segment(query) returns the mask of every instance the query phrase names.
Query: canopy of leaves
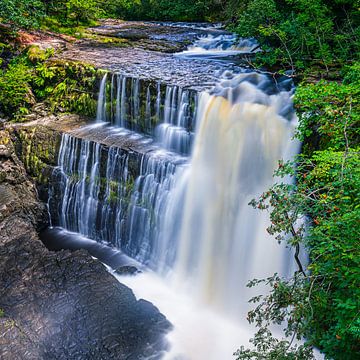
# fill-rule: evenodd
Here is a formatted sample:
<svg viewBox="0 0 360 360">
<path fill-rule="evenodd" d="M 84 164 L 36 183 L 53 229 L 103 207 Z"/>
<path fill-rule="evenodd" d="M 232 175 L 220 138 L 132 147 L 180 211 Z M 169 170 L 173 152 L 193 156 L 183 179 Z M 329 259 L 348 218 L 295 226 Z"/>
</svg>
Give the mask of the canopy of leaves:
<svg viewBox="0 0 360 360">
<path fill-rule="evenodd" d="M 225 7 L 224 2 L 220 0 L 205 1 L 203 0 L 180 0 L 176 1 L 164 0 L 106 0 L 102 1 L 98 0 L 60 0 L 56 1 L 38 0 L 2 0 L 0 3 L 0 22 L 8 23 L 15 27 L 24 28 L 35 28 L 39 26 L 44 16 L 56 19 L 60 24 L 69 26 L 73 25 L 86 24 L 101 17 L 111 17 L 134 20 L 160 20 L 183 21 L 200 21 L 218 18 L 223 14 Z"/>
<path fill-rule="evenodd" d="M 37 27 L 45 13 L 45 9 L 44 2 L 40 0 L 1 0 L 0 5 L 0 22 L 9 23 L 15 26 L 26 28 Z"/>
<path fill-rule="evenodd" d="M 310 61 L 322 64 L 327 70 L 332 62 L 344 62 L 358 58 L 359 52 L 360 18 L 359 1 L 338 0 L 330 2 L 322 0 L 247 0 L 238 14 L 233 28 L 242 36 L 249 37 L 255 37 L 262 43 L 265 53 L 261 55 L 263 61 L 269 64 L 274 64 L 277 60 L 287 65 L 293 69 L 301 69 L 307 67 Z"/>
<path fill-rule="evenodd" d="M 108 0 L 108 10 L 105 9 L 107 13 L 113 16 L 132 20 L 136 19 L 145 20 L 157 20 L 180 21 L 202 21 L 208 19 L 215 15 L 219 16 L 222 11 L 222 2 L 215 0 L 210 1 L 198 0 L 180 0 L 176 1 L 166 0 L 138 0 L 134 1 L 124 0 Z"/>
</svg>

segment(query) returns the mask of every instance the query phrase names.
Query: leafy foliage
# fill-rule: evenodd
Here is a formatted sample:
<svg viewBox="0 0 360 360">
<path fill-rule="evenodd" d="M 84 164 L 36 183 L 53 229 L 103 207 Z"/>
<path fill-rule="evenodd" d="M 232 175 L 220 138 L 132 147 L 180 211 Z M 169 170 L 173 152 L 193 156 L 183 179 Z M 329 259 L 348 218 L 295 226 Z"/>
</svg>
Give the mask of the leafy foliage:
<svg viewBox="0 0 360 360">
<path fill-rule="evenodd" d="M 17 58 L 11 62 L 7 70 L 0 74 L 0 111 L 5 114 L 22 113 L 27 113 L 29 107 L 36 102 L 30 84 L 33 75 L 23 58 Z"/>
<path fill-rule="evenodd" d="M 97 79 L 96 72 L 94 68 L 85 64 L 74 62 L 51 61 L 47 59 L 53 54 L 52 50 L 44 51 L 34 46 L 29 48 L 26 53 L 13 59 L 7 69 L 0 73 L 0 110 L 6 117 L 21 119 L 22 115 L 27 114 L 32 106 L 39 101 L 45 101 L 53 111 L 67 111 L 77 113 L 88 116 L 93 116 L 95 112 L 95 102 L 91 92 Z"/>
<path fill-rule="evenodd" d="M 0 22 L 10 23 L 11 24 L 18 27 L 27 28 L 35 27 L 39 26 L 40 20 L 44 16 L 45 12 L 44 2 L 40 0 L 1 0 L 0 5 Z"/>
<path fill-rule="evenodd" d="M 100 14 L 100 10 L 98 2 L 95 0 L 70 0 L 66 2 L 67 15 L 70 20 L 74 20 L 76 23 L 87 22 L 90 20 L 95 20 Z"/>
<path fill-rule="evenodd" d="M 251 341 L 255 348 L 247 350 L 243 345 L 235 354 L 239 360 L 251 360 L 255 359 L 274 360 L 310 360 L 314 359 L 311 346 L 308 344 L 301 344 L 300 341 L 303 328 L 303 324 L 300 320 L 309 309 L 304 299 L 307 299 L 306 287 L 300 287 L 298 283 L 304 281 L 303 277 L 299 274 L 289 281 L 282 279 L 276 274 L 264 280 L 254 280 L 249 282 L 248 286 L 253 287 L 263 283 L 272 289 L 268 296 L 260 295 L 250 300 L 250 302 L 259 303 L 257 307 L 248 313 L 248 321 L 255 324 L 259 329 Z M 285 321 L 288 321 L 288 326 L 286 330 L 286 335 L 291 339 L 279 339 L 273 335 L 270 330 L 270 326 L 274 327 L 275 323 L 279 328 Z M 298 303 L 297 309 L 292 308 L 293 303 Z"/>
<path fill-rule="evenodd" d="M 343 62 L 357 58 L 359 51 L 359 36 L 360 32 L 359 21 L 359 1 L 340 0 L 332 2 L 326 2 L 322 0 L 248 0 L 245 6 L 238 16 L 234 29 L 242 36 L 249 37 L 256 37 L 262 45 L 265 52 L 258 57 L 261 61 L 271 65 L 278 61 L 292 68 L 303 69 L 308 66 L 310 62 L 318 62 L 328 71 L 332 62 L 337 61 Z"/>
<path fill-rule="evenodd" d="M 0 22 L 7 23 L 16 28 L 39 28 L 45 17 L 54 17 L 62 24 L 68 26 L 81 23 L 88 24 L 90 21 L 95 20 L 102 14 L 102 2 L 95 0 L 62 0 L 56 1 L 34 0 L 2 0 L 0 3 Z"/>
<path fill-rule="evenodd" d="M 310 258 L 307 268 L 299 260 L 299 270 L 291 280 L 281 279 L 276 275 L 264 281 L 271 287 L 270 294 L 253 299 L 260 303 L 249 315 L 249 321 L 254 323 L 260 328 L 253 340 L 255 350 L 240 349 L 237 354 L 238 359 L 313 359 L 308 347 L 316 346 L 322 350 L 328 359 L 351 360 L 360 358 L 360 205 L 359 106 L 357 93 L 359 85 L 358 74 L 359 66 L 348 68 L 343 84 L 321 82 L 316 85 L 309 84 L 300 86 L 296 98 L 296 104 L 300 117 L 299 138 L 304 139 L 320 138 L 316 144 L 310 144 L 297 159 L 296 164 L 279 162 L 279 167 L 275 174 L 279 179 L 291 175 L 296 178 L 296 185 L 280 181 L 262 195 L 260 199 L 251 201 L 253 206 L 269 212 L 271 224 L 267 231 L 276 237 L 279 242 L 285 242 L 297 252 L 300 245 L 306 247 Z M 284 339 L 280 341 L 274 338 L 269 329 L 271 323 L 285 324 L 285 335 L 291 339 L 306 338 L 305 345 L 294 347 L 290 340 Z M 259 281 L 252 281 L 249 286 L 255 286 Z M 352 82 L 348 74 L 353 74 Z"/>
<path fill-rule="evenodd" d="M 298 137 L 309 144 L 311 140 L 314 146 L 321 148 L 330 147 L 334 149 L 343 149 L 347 146 L 354 146 L 359 143 L 360 137 L 360 116 L 359 112 L 360 82 L 355 80 L 349 83 L 342 83 L 321 81 L 316 84 L 309 84 L 306 86 L 299 86 L 297 90 L 296 97 L 295 106 L 299 109 L 300 123 L 298 130 Z"/>
<path fill-rule="evenodd" d="M 60 0 L 56 1 L 36 0 L 2 0 L 0 4 L 0 22 L 11 23 L 14 27 L 27 28 L 38 28 L 43 21 L 47 22 L 50 17 L 54 22 L 66 27 L 83 24 L 88 24 L 100 17 L 112 17 L 128 19 L 132 20 L 137 19 L 183 21 L 202 21 L 207 19 L 218 18 L 225 8 L 224 2 L 217 0 L 208 1 L 200 0 L 179 0 L 175 2 L 168 0 L 106 0 L 102 1 L 96 0 Z"/>
<path fill-rule="evenodd" d="M 216 1 L 211 1 L 197 0 L 193 1 L 189 0 L 179 0 L 175 2 L 168 0 L 139 0 L 135 1 L 123 0 L 110 0 L 109 3 L 111 13 L 117 17 L 128 19 L 141 19 L 183 21 L 199 21 L 204 20 L 219 9 L 219 6 Z"/>
</svg>

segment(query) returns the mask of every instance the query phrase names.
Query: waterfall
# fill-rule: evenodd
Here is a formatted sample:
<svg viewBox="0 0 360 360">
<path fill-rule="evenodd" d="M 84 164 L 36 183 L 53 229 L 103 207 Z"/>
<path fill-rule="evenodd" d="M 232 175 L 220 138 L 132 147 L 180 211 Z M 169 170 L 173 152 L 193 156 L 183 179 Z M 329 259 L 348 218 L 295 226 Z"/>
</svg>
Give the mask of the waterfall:
<svg viewBox="0 0 360 360">
<path fill-rule="evenodd" d="M 243 39 L 239 39 L 236 34 L 225 34 L 215 35 L 209 34 L 202 36 L 198 39 L 185 50 L 177 54 L 177 56 L 194 57 L 203 57 L 210 58 L 234 56 L 234 55 L 254 53 L 260 51 L 259 45 L 255 39 L 251 39 L 247 38 Z"/>
<path fill-rule="evenodd" d="M 278 159 L 287 158 L 297 150 L 289 145 L 293 130 L 293 124 L 279 115 L 277 96 L 267 99 L 267 104 L 260 103 L 264 96 L 256 87 L 246 82 L 235 89 L 242 92 L 244 97 L 253 96 L 252 100 L 242 102 L 242 95 L 234 101 L 229 100 L 234 96 L 232 90 L 226 97 L 203 94 L 200 103 L 200 110 L 202 114 L 197 132 L 191 163 L 184 176 L 183 188 L 174 189 L 174 198 L 180 198 L 176 192 L 184 193 L 182 221 L 177 226 L 178 253 L 175 273 L 182 279 L 191 278 L 194 287 L 203 301 L 214 304 L 223 311 L 239 315 L 243 302 L 245 285 L 249 279 L 265 277 L 275 272 L 283 272 L 282 268 L 284 252 L 275 241 L 268 236 L 265 230 L 267 226 L 267 214 L 252 209 L 248 204 L 252 198 L 257 197 L 271 185 L 273 172 L 276 167 Z"/>
<path fill-rule="evenodd" d="M 68 230 L 79 233 L 93 239 L 107 241 L 120 248 L 126 205 L 128 178 L 128 154 L 120 149 L 115 147 L 107 148 L 97 143 L 63 134 L 58 161 L 59 165 L 54 173 L 56 190 L 52 189 L 52 193 L 57 192 L 57 197 L 61 199 L 60 204 L 52 197 L 53 202 L 51 206 L 52 217 L 58 219 L 58 225 Z"/>
<path fill-rule="evenodd" d="M 207 298 L 220 303 L 232 290 L 235 280 L 243 283 L 252 276 L 258 260 L 249 263 L 249 258 L 260 260 L 266 274 L 271 273 L 272 265 L 266 270 L 267 256 L 262 260 L 261 254 L 281 254 L 277 249 L 268 249 L 273 242 L 266 240 L 264 214 L 260 214 L 248 206 L 248 202 L 267 188 L 272 183 L 272 174 L 278 159 L 290 157 L 297 149 L 297 144 L 290 141 L 294 127 L 291 103 L 291 91 L 287 91 L 285 81 L 279 92 L 266 76 L 252 73 L 233 76 L 223 80 L 210 92 L 202 92 L 196 108 L 196 130 L 194 147 L 190 159 L 175 153 L 164 151 L 171 142 L 180 150 L 183 138 L 177 132 L 182 133 L 189 123 L 190 92 L 177 87 L 165 86 L 165 97 L 161 97 L 160 85 L 156 84 L 156 104 L 162 103 L 163 122 L 159 124 L 155 135 L 162 138 L 158 149 L 136 155 L 138 159 L 130 172 L 128 167 L 129 153 L 114 146 L 109 148 L 100 144 L 64 134 L 60 148 L 58 172 L 62 173 L 60 190 L 62 202 L 57 209 L 60 226 L 92 238 L 109 242 L 121 248 L 130 255 L 156 269 L 166 269 L 173 267 L 180 276 L 191 277 L 197 281 L 199 291 L 203 286 Z M 136 114 L 142 106 L 140 100 L 140 83 L 117 74 L 111 77 L 115 119 L 123 121 L 121 113 L 122 103 L 126 102 L 132 108 L 131 113 Z M 105 104 L 106 75 L 102 78 L 99 96 L 99 108 Z M 149 115 L 150 89 L 149 85 L 145 90 L 145 113 Z M 127 81 L 132 92 L 130 104 L 125 95 Z M 280 258 L 271 263 L 281 263 Z"/>
<path fill-rule="evenodd" d="M 106 88 L 107 72 L 103 77 L 101 81 L 100 86 L 98 98 L 97 112 L 96 119 L 97 122 L 104 121 L 106 121 L 107 118 L 106 113 L 106 106 L 107 108 L 106 101 Z"/>
<path fill-rule="evenodd" d="M 132 78 L 122 74 L 112 74 L 110 81 L 105 73 L 100 83 L 97 113 L 97 120 L 102 121 L 140 133 L 154 137 L 157 142 L 164 148 L 187 156 L 190 152 L 193 141 L 193 133 L 196 114 L 196 106 L 198 94 L 195 90 L 184 89 L 174 85 L 165 85 L 137 78 Z M 107 82 L 109 91 L 106 91 Z"/>
<path fill-rule="evenodd" d="M 163 217 L 162 215 L 166 209 L 167 198 L 172 188 L 175 177 L 176 166 L 181 164 L 184 160 L 179 157 L 169 156 L 171 155 L 160 151 L 147 154 L 142 157 L 140 168 L 140 174 L 135 182 L 131 197 L 128 211 L 129 233 L 128 242 L 126 246 L 126 252 L 142 262 L 155 269 L 159 268 L 165 255 L 158 249 L 157 241 Z"/>
<path fill-rule="evenodd" d="M 176 151 L 186 155 L 189 152 L 192 141 L 192 134 L 188 129 L 189 124 L 191 121 L 189 113 L 190 104 L 189 97 L 189 93 L 175 87 L 173 88 L 167 88 L 165 100 L 164 118 L 164 122 L 158 125 L 156 135 L 163 147 L 167 149 Z"/>
<path fill-rule="evenodd" d="M 114 145 L 110 147 L 69 135 L 63 135 L 59 157 L 59 167 L 55 173 L 60 179 L 58 192 L 60 201 L 49 205 L 54 219 L 58 218 L 58 225 L 97 240 L 110 243 L 155 271 L 176 287 L 190 294 L 199 302 L 235 319 L 242 319 L 250 294 L 245 286 L 249 279 L 269 276 L 275 272 L 286 274 L 288 251 L 266 235 L 267 215 L 248 206 L 250 199 L 257 197 L 273 183 L 272 175 L 279 159 L 288 159 L 298 151 L 298 143 L 292 140 L 296 119 L 292 106 L 292 85 L 288 80 L 280 79 L 277 84 L 264 75 L 253 73 L 236 74 L 228 74 L 210 91 L 195 96 L 191 91 L 174 86 L 138 81 L 116 74 L 110 79 L 111 96 L 104 100 L 106 77 L 102 78 L 99 103 L 111 102 L 110 113 L 115 124 L 140 131 L 139 122 L 147 124 L 143 129 L 147 128 L 158 141 L 156 146 L 140 152 L 126 150 Z"/>
</svg>

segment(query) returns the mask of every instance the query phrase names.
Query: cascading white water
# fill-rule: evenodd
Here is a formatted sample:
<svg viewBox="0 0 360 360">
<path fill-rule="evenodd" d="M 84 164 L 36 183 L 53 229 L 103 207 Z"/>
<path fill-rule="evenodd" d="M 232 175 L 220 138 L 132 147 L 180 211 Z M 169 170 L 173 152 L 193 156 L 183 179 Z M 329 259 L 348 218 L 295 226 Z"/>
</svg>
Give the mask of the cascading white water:
<svg viewBox="0 0 360 360">
<path fill-rule="evenodd" d="M 97 111 L 97 121 L 106 121 L 120 127 L 153 136 L 155 136 L 156 141 L 165 149 L 183 154 L 189 154 L 192 145 L 194 121 L 196 109 L 197 96 L 197 92 L 171 85 L 154 84 L 137 78 L 131 78 L 121 74 L 112 74 L 111 80 L 107 80 L 108 76 L 105 74 L 100 83 L 99 97 Z M 106 87 L 107 81 L 110 83 L 109 90 L 107 94 Z"/>
<path fill-rule="evenodd" d="M 186 50 L 181 52 L 177 54 L 178 56 L 195 57 L 218 57 L 231 56 L 241 54 L 254 53 L 252 52 L 260 51 L 258 44 L 254 39 L 238 39 L 235 34 L 225 34 L 215 35 L 209 34 L 206 36 L 202 36 L 191 45 Z"/>
<path fill-rule="evenodd" d="M 178 249 L 175 273 L 181 279 L 191 278 L 194 289 L 203 300 L 216 306 L 224 312 L 240 315 L 241 305 L 249 298 L 244 290 L 248 279 L 264 277 L 275 272 L 283 272 L 284 252 L 266 233 L 267 215 L 256 211 L 248 205 L 251 199 L 258 196 L 271 185 L 273 172 L 279 159 L 288 158 L 297 151 L 297 143 L 291 141 L 294 129 L 294 123 L 279 115 L 291 100 L 288 92 L 269 96 L 256 85 L 246 81 L 247 75 L 240 75 L 229 81 L 224 81 L 213 95 L 204 93 L 200 99 L 198 127 L 190 167 L 182 174 L 183 178 L 180 184 L 173 192 L 174 201 L 170 198 L 167 213 L 171 214 L 171 208 L 179 206 L 179 199 L 183 197 L 181 222 L 173 224 L 177 229 L 177 239 Z M 262 76 L 258 75 L 261 82 Z"/>
<path fill-rule="evenodd" d="M 59 153 L 59 166 L 55 171 L 54 175 L 61 184 L 56 191 L 62 200 L 60 204 L 52 204 L 52 212 L 58 220 L 56 224 L 68 230 L 78 232 L 93 239 L 112 242 L 117 247 L 121 248 L 121 239 L 124 220 L 124 205 L 126 194 L 126 183 L 128 179 L 128 155 L 118 148 L 112 147 L 107 149 L 98 143 L 82 140 L 64 133 Z M 106 157 L 106 162 L 101 162 L 102 157 Z"/>
<path fill-rule="evenodd" d="M 100 85 L 98 100 L 97 110 L 96 121 L 98 122 L 107 120 L 106 111 L 106 86 L 107 74 L 106 72 L 102 79 Z"/>
<path fill-rule="evenodd" d="M 182 153 L 188 153 L 192 142 L 192 134 L 188 129 L 191 124 L 191 122 L 189 92 L 176 87 L 167 87 L 166 91 L 164 111 L 164 121 L 158 125 L 156 131 L 156 137 L 164 148 Z"/>
<path fill-rule="evenodd" d="M 128 229 L 129 231 L 128 242 L 125 247 L 127 253 L 135 257 L 139 261 L 147 264 L 150 268 L 159 269 L 166 257 L 160 249 L 157 241 L 162 225 L 162 215 L 166 210 L 167 198 L 174 184 L 176 167 L 184 162 L 183 158 L 160 150 L 147 154 L 142 157 L 140 168 L 140 174 L 135 182 L 128 208 Z"/>
<path fill-rule="evenodd" d="M 176 292 L 192 294 L 182 300 L 188 313 L 180 318 L 155 294 L 143 293 L 157 284 L 145 274 L 126 281 L 139 296 L 154 301 L 175 325 L 175 331 L 170 336 L 176 354 L 182 353 L 186 359 L 208 359 L 231 358 L 231 352 L 244 342 L 247 333 L 237 327 L 242 320 L 250 294 L 244 286 L 249 279 L 267 276 L 276 271 L 285 273 L 289 253 L 266 235 L 267 216 L 248 206 L 249 201 L 268 188 L 272 181 L 272 174 L 279 159 L 288 158 L 297 151 L 298 144 L 291 139 L 296 121 L 292 109 L 291 93 L 283 81 L 278 87 L 264 75 L 253 73 L 236 74 L 229 74 L 210 92 L 203 92 L 198 102 L 190 101 L 191 93 L 175 86 L 143 85 L 122 75 L 114 75 L 111 80 L 110 112 L 117 125 L 129 127 L 145 114 L 145 123 L 155 115 L 159 120 L 155 133 L 162 147 L 175 149 L 183 154 L 177 130 L 187 132 L 196 111 L 196 129 L 194 145 L 190 159 L 160 149 L 143 154 L 134 182 L 130 181 L 128 155 L 115 147 L 109 149 L 91 142 L 64 135 L 59 157 L 60 171 L 62 175 L 62 203 L 58 212 L 61 226 L 101 241 L 108 241 L 155 270 Z M 99 97 L 99 106 L 106 113 L 106 76 L 103 77 Z M 218 347 L 214 344 L 201 344 L 205 337 L 215 336 L 218 342 L 223 342 L 222 329 L 227 340 Z M 239 323 L 234 325 L 225 318 L 229 315 Z M 235 339 L 228 335 L 232 330 L 237 332 Z M 198 336 L 189 330 L 194 327 L 199 332 Z M 204 323 L 204 327 L 198 326 L 194 321 Z"/>
</svg>

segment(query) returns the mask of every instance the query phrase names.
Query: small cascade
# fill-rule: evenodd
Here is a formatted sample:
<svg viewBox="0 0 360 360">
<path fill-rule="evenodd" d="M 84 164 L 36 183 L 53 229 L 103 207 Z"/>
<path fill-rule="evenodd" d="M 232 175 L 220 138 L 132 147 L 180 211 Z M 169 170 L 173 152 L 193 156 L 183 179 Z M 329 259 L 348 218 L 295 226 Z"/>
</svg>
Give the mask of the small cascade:
<svg viewBox="0 0 360 360">
<path fill-rule="evenodd" d="M 176 179 L 175 174 L 177 167 L 184 165 L 185 158 L 175 157 L 168 153 L 161 151 L 157 151 L 143 156 L 141 161 L 140 174 L 135 182 L 130 201 L 128 213 L 128 228 L 129 230 L 128 241 L 125 247 L 127 253 L 143 263 L 154 269 L 158 269 L 168 264 L 169 260 L 169 252 L 171 252 L 170 258 L 174 261 L 174 253 L 169 247 L 164 255 L 158 240 L 160 232 L 163 227 L 162 223 L 166 209 L 167 199 Z"/>
<path fill-rule="evenodd" d="M 77 232 L 90 238 L 109 242 L 116 246 L 121 247 L 121 239 L 123 228 L 123 222 L 126 205 L 128 174 L 128 157 L 127 153 L 118 148 L 113 147 L 107 148 L 97 143 L 81 139 L 65 134 L 62 138 L 58 162 L 59 166 L 54 172 L 54 182 L 56 189 L 51 192 L 57 194 L 56 198 L 52 195 L 50 204 L 52 219 L 59 219 L 55 224 L 73 232 Z"/>
<path fill-rule="evenodd" d="M 183 89 L 174 85 L 164 85 L 160 83 L 156 83 L 115 73 L 108 80 L 106 74 L 102 79 L 100 85 L 97 115 L 97 121 L 107 121 L 114 125 L 147 135 L 154 136 L 157 142 L 163 147 L 168 150 L 177 152 L 181 154 L 189 154 L 193 139 L 193 134 L 197 100 L 197 92 L 189 89 Z"/>
<path fill-rule="evenodd" d="M 170 87 L 166 89 L 166 93 L 164 111 L 164 121 L 156 128 L 156 137 L 163 146 L 164 148 L 184 154 L 189 153 L 193 138 L 193 133 L 188 130 L 192 123 L 194 116 L 190 117 L 190 101 L 188 92 L 176 87 Z M 194 107 L 194 115 L 196 112 L 196 101 Z"/>
<path fill-rule="evenodd" d="M 223 34 L 217 35 L 210 34 L 201 37 L 188 47 L 188 49 L 182 52 L 177 54 L 178 56 L 195 57 L 203 57 L 212 58 L 237 55 L 242 54 L 247 54 L 256 52 L 260 50 L 259 46 L 255 39 L 245 39 L 239 38 L 234 34 Z"/>
<path fill-rule="evenodd" d="M 186 158 L 160 149 L 143 154 L 132 154 L 117 147 L 107 147 L 95 142 L 64 134 L 61 143 L 58 161 L 59 166 L 55 170 L 53 176 L 54 187 L 50 189 L 49 207 L 54 226 L 60 226 L 70 231 L 79 233 L 89 238 L 110 243 L 134 258 L 153 268 L 158 268 L 159 259 L 163 256 L 161 251 L 157 250 L 161 219 L 158 215 L 164 212 L 167 197 L 175 180 L 175 169 L 186 162 Z"/>
<path fill-rule="evenodd" d="M 99 122 L 103 121 L 106 122 L 107 118 L 107 114 L 106 107 L 107 109 L 106 98 L 106 87 L 107 73 L 106 73 L 101 80 L 99 92 L 97 110 L 96 121 Z"/>
</svg>

